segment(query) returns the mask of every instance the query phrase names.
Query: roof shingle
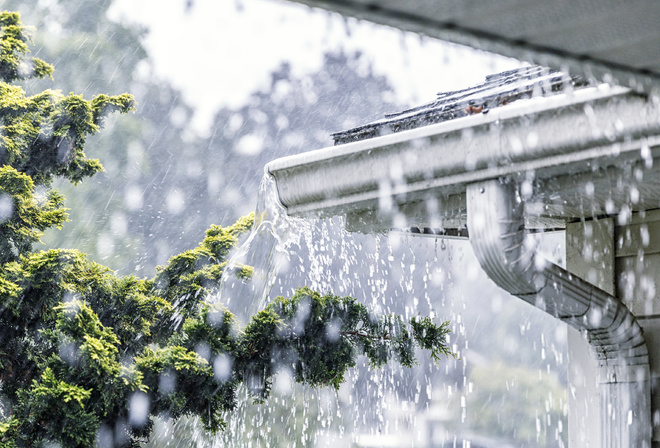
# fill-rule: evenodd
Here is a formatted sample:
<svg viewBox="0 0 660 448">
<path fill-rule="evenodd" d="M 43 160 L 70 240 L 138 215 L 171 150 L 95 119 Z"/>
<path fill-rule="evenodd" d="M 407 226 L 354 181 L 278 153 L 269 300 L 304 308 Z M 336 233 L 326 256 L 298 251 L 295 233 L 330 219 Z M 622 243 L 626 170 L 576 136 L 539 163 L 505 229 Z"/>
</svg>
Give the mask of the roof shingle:
<svg viewBox="0 0 660 448">
<path fill-rule="evenodd" d="M 494 108 L 504 106 L 518 100 L 561 93 L 589 85 L 583 79 L 569 76 L 563 73 L 539 66 L 530 66 L 487 76 L 484 82 L 473 87 L 456 91 L 440 93 L 433 102 L 399 112 L 385 115 L 383 119 L 347 130 L 331 134 L 336 145 L 353 142 L 438 123 L 479 113 L 485 113 Z"/>
</svg>

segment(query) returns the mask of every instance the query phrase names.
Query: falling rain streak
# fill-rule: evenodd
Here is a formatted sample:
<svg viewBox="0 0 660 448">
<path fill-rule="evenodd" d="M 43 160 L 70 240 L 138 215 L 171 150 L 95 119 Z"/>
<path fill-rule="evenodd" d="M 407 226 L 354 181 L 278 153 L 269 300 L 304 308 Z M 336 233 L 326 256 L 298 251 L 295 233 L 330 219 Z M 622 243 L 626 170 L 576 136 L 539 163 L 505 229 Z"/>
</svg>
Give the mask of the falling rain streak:
<svg viewBox="0 0 660 448">
<path fill-rule="evenodd" d="M 565 330 L 546 315 L 495 289 L 481 272 L 466 241 L 417 237 L 397 232 L 369 235 L 346 232 L 343 219 L 301 219 L 287 216 L 278 199 L 273 180 L 267 173 L 262 181 L 253 231 L 231 258 L 225 273 L 246 264 L 254 267 L 253 280 L 244 283 L 230 274 L 223 278 L 217 300 L 226 304 L 238 316 L 247 316 L 262 308 L 277 295 L 288 296 L 302 284 L 320 291 L 356 297 L 378 313 L 429 314 L 452 321 L 451 345 L 458 356 L 435 365 L 420 355 L 420 364 L 411 369 L 389 364 L 380 370 L 371 370 L 361 359 L 339 389 L 314 389 L 294 383 L 291 366 L 280 365 L 271 396 L 264 404 L 253 403 L 244 387 L 237 411 L 229 415 L 227 431 L 214 437 L 205 436 L 195 420 L 182 420 L 173 426 L 161 420 L 154 447 L 175 435 L 194 440 L 197 446 L 220 447 L 324 447 L 345 446 L 372 447 L 390 444 L 415 447 L 476 446 L 496 446 L 565 447 L 566 421 Z M 560 258 L 564 256 L 560 239 L 555 235 L 544 239 L 545 249 Z M 222 360 L 214 360 L 218 373 L 223 369 Z M 517 419 L 509 417 L 515 409 Z"/>
</svg>

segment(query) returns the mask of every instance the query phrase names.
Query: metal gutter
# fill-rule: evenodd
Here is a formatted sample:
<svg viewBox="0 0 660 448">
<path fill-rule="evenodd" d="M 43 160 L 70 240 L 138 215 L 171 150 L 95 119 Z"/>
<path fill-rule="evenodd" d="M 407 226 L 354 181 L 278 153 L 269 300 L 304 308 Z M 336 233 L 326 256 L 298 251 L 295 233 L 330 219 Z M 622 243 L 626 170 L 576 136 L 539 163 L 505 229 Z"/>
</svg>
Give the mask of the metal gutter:
<svg viewBox="0 0 660 448">
<path fill-rule="evenodd" d="M 651 447 L 652 428 L 651 419 L 651 396 L 649 355 L 642 329 L 633 315 L 620 300 L 543 258 L 526 238 L 524 226 L 524 209 L 517 185 L 496 180 L 473 183 L 467 187 L 467 210 L 471 244 L 484 271 L 499 287 L 574 327 L 585 334 L 598 362 L 601 406 L 601 434 L 605 448 Z"/>
<path fill-rule="evenodd" d="M 632 94 L 626 88 L 601 86 L 554 96 L 524 100 L 491 110 L 488 114 L 478 114 L 437 124 L 279 159 L 269 163 L 265 169 L 276 178 L 279 198 L 289 214 L 299 216 L 320 216 L 349 213 L 356 214 L 378 210 L 384 194 L 391 197 L 394 206 L 426 200 L 429 196 L 447 198 L 464 195 L 467 184 L 497 177 L 519 176 L 533 171 L 535 183 L 557 180 L 560 175 L 568 176 L 567 182 L 572 182 L 584 172 L 589 178 L 611 166 L 618 166 L 627 161 L 638 162 L 660 150 L 660 107 L 645 97 Z M 454 200 L 457 213 L 464 213 L 464 199 Z M 605 213 L 605 197 L 598 206 Z M 527 202 L 534 210 L 534 200 Z M 642 153 L 647 147 L 650 155 Z"/>
</svg>

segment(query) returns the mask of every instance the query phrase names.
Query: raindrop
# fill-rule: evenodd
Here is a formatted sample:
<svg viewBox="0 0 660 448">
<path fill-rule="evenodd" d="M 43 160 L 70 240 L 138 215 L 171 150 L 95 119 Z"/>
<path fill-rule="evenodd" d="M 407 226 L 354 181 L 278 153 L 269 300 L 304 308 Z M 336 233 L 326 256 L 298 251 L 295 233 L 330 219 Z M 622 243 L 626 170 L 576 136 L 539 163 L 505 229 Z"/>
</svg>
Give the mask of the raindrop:
<svg viewBox="0 0 660 448">
<path fill-rule="evenodd" d="M 113 430 L 103 423 L 99 428 L 96 435 L 96 448 L 114 448 L 114 443 Z"/>
<path fill-rule="evenodd" d="M 167 371 L 160 374 L 159 381 L 159 392 L 164 395 L 168 395 L 174 393 L 176 388 L 176 373 L 171 371 Z"/>
<path fill-rule="evenodd" d="M 124 203 L 129 211 L 134 211 L 142 209 L 143 200 L 142 202 L 143 195 L 141 190 L 136 185 L 130 185 L 126 187 L 124 194 Z"/>
<path fill-rule="evenodd" d="M 332 319 L 326 327 L 326 337 L 328 341 L 332 342 L 336 342 L 339 338 L 341 334 L 341 320 L 337 319 Z"/>
<path fill-rule="evenodd" d="M 388 214 L 392 211 L 393 207 L 392 188 L 391 182 L 387 179 L 383 179 L 379 184 L 379 190 L 378 201 L 379 211 Z"/>
<path fill-rule="evenodd" d="M 536 148 L 537 144 L 538 146 L 539 137 L 537 132 L 532 131 L 527 135 L 526 140 L 527 147 L 532 148 Z"/>
<path fill-rule="evenodd" d="M 59 346 L 59 357 L 66 362 L 71 365 L 75 365 L 77 363 L 79 355 L 78 347 L 73 343 L 64 343 Z"/>
<path fill-rule="evenodd" d="M 624 131 L 625 127 L 625 126 L 622 120 L 620 119 L 616 119 L 614 123 L 614 126 L 617 132 L 620 133 Z"/>
<path fill-rule="evenodd" d="M 640 235 L 643 248 L 644 247 L 648 247 L 650 243 L 650 237 L 648 227 L 646 224 L 640 226 Z"/>
<path fill-rule="evenodd" d="M 185 208 L 185 196 L 180 190 L 176 189 L 171 189 L 168 193 L 166 197 L 166 204 L 168 212 L 173 215 L 177 215 L 181 213 Z"/>
<path fill-rule="evenodd" d="M 522 154 L 524 150 L 524 147 L 522 141 L 516 136 L 512 136 L 510 140 L 511 148 L 513 153 L 516 154 Z"/>
<path fill-rule="evenodd" d="M 653 164 L 653 159 L 650 148 L 648 144 L 644 144 L 641 148 L 640 152 L 641 156 L 644 161 L 644 166 L 648 169 L 652 168 Z"/>
<path fill-rule="evenodd" d="M 111 229 L 113 233 L 118 236 L 122 236 L 126 234 L 128 229 L 128 224 L 127 219 L 125 214 L 119 211 L 112 213 L 111 222 Z"/>
<path fill-rule="evenodd" d="M 204 342 L 199 342 L 195 347 L 195 352 L 202 358 L 208 361 L 210 359 L 211 353 L 211 349 L 208 343 Z"/>
<path fill-rule="evenodd" d="M 0 222 L 3 222 L 10 218 L 13 214 L 14 208 L 13 200 L 11 196 L 5 193 L 0 193 Z"/>
<path fill-rule="evenodd" d="M 588 312 L 586 317 L 588 322 L 590 326 L 594 327 L 598 327 L 599 326 L 603 316 L 602 311 L 601 309 L 595 308 L 590 308 L 589 312 Z"/>
<path fill-rule="evenodd" d="M 605 203 L 605 210 L 607 214 L 614 214 L 615 210 L 615 206 L 614 201 L 610 198 L 608 198 Z"/>
<path fill-rule="evenodd" d="M 115 253 L 115 239 L 111 234 L 107 233 L 101 233 L 97 239 L 97 250 L 102 260 L 111 256 Z"/>
<path fill-rule="evenodd" d="M 640 193 L 638 189 L 635 187 L 633 185 L 630 189 L 629 196 L 630 194 L 630 200 L 633 204 L 637 204 L 639 201 L 640 197 Z"/>
<path fill-rule="evenodd" d="M 533 192 L 533 188 L 532 184 L 533 183 L 528 180 L 526 180 L 521 183 L 520 193 L 523 199 L 527 199 L 531 198 Z"/>
<path fill-rule="evenodd" d="M 586 195 L 590 198 L 593 198 L 595 188 L 593 183 L 589 181 L 585 185 L 585 191 Z"/>
<path fill-rule="evenodd" d="M 264 139 L 262 136 L 254 134 L 251 134 L 241 137 L 236 144 L 234 149 L 238 154 L 246 156 L 254 156 L 258 154 L 263 150 L 264 146 Z"/>
<path fill-rule="evenodd" d="M 618 215 L 618 223 L 621 227 L 622 226 L 628 223 L 631 217 L 631 211 L 629 207 L 629 206 L 624 204 L 621 208 L 621 209 Z"/>
<path fill-rule="evenodd" d="M 186 110 L 182 107 L 178 106 L 169 112 L 169 117 L 170 121 L 175 127 L 180 128 L 184 127 L 188 119 Z"/>
<path fill-rule="evenodd" d="M 142 392 L 136 392 L 130 397 L 129 410 L 129 422 L 132 427 L 139 428 L 143 427 L 147 424 L 149 413 L 149 408 L 150 400 L 146 393 Z"/>
<path fill-rule="evenodd" d="M 225 382 L 229 380 L 231 376 L 232 367 L 233 363 L 232 358 L 225 354 L 220 354 L 216 356 L 213 362 L 213 367 L 214 375 L 217 381 L 221 383 Z"/>
</svg>

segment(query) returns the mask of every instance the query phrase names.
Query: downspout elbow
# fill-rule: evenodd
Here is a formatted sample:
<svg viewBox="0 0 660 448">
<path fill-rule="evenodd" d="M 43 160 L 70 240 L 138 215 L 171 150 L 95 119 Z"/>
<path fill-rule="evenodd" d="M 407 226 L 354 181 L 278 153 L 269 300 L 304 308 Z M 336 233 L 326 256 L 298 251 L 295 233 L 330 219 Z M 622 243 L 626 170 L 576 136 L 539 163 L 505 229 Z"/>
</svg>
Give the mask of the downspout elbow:
<svg viewBox="0 0 660 448">
<path fill-rule="evenodd" d="M 632 313 L 615 297 L 572 274 L 537 254 L 534 242 L 526 236 L 524 226 L 524 207 L 514 184 L 491 180 L 468 185 L 467 194 L 468 228 L 473 249 L 484 271 L 501 288 L 567 323 L 585 334 L 598 364 L 601 399 L 601 418 L 604 446 L 608 448 L 651 447 L 650 377 L 648 351 L 642 329 Z"/>
</svg>

